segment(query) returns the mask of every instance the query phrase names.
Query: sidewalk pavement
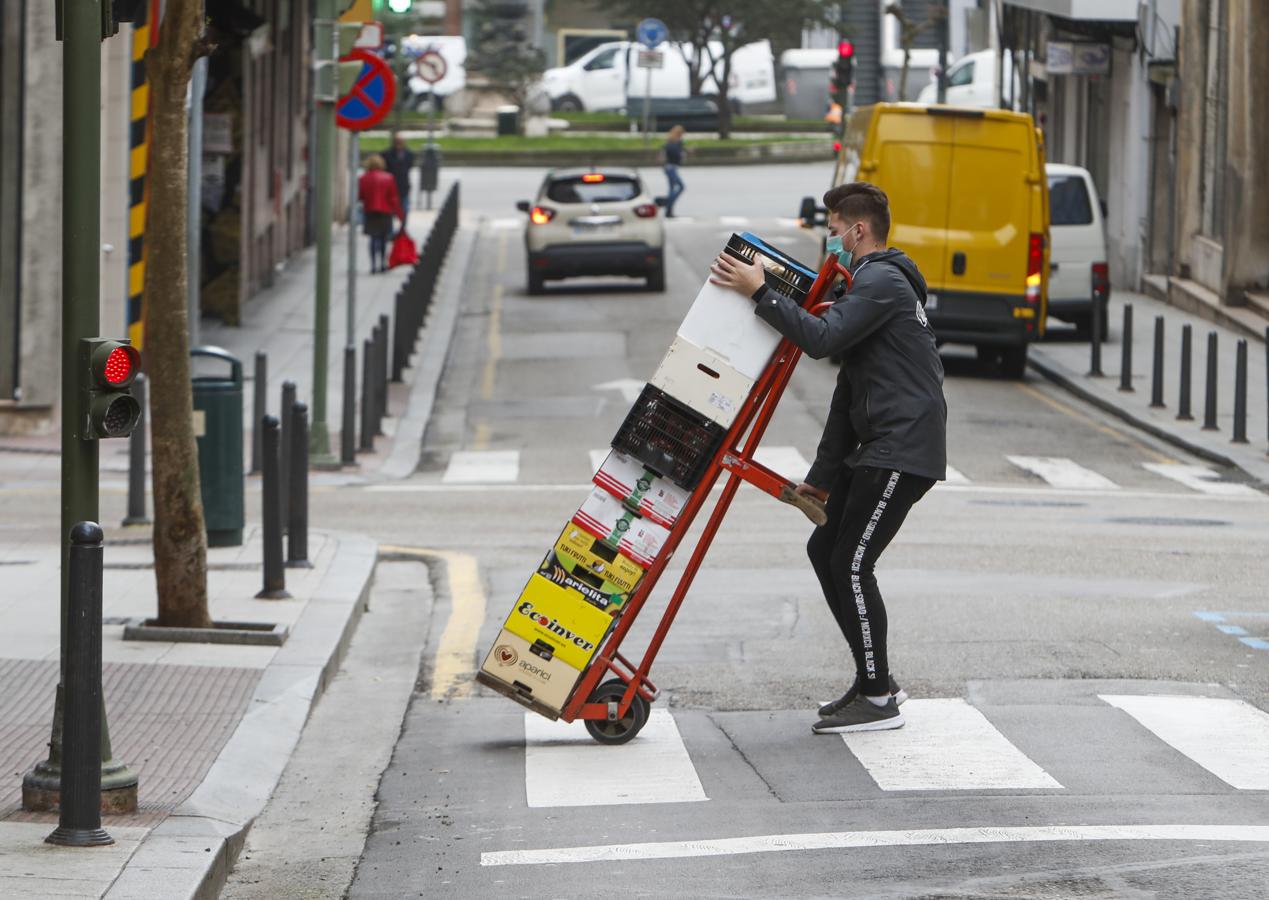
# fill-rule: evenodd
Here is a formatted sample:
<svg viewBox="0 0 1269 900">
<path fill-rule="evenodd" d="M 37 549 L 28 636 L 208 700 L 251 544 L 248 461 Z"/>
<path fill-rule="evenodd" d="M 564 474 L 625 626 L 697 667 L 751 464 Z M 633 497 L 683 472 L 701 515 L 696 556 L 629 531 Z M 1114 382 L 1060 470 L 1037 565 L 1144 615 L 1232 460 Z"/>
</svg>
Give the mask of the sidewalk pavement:
<svg viewBox="0 0 1269 900">
<path fill-rule="evenodd" d="M 1102 345 L 1101 377 L 1090 376 L 1090 342 L 1075 338 L 1069 329 L 1052 329 L 1049 339 L 1031 348 L 1031 368 L 1083 399 L 1177 447 L 1216 464 L 1238 467 L 1263 485 L 1269 485 L 1269 393 L 1266 382 L 1266 344 L 1258 340 L 1139 293 L 1114 290 L 1110 302 L 1108 339 Z M 1236 341 L 1248 340 L 1247 444 L 1232 443 Z M 1183 324 L 1192 325 L 1191 392 L 1191 421 L 1177 421 L 1180 381 L 1181 333 Z M 1203 430 L 1206 389 L 1208 333 L 1217 333 L 1217 431 Z M 1163 359 L 1164 409 L 1151 408 L 1155 317 L 1163 317 L 1165 338 Z M 1132 392 L 1121 391 L 1123 306 L 1128 302 L 1133 306 Z"/>
<path fill-rule="evenodd" d="M 20 809 L 21 775 L 46 756 L 59 659 L 59 548 L 55 523 L 60 461 L 58 435 L 0 439 L 0 570 L 5 588 L 0 597 L 0 780 L 0 897 L 186 898 L 216 896 L 256 815 L 263 809 L 292 754 L 310 711 L 338 666 L 365 603 L 379 551 L 369 537 L 322 530 L 314 521 L 308 539 L 311 569 L 287 568 L 288 600 L 260 601 L 262 547 L 259 523 L 248 520 L 243 547 L 209 550 L 209 594 L 213 619 L 285 624 L 290 633 L 281 647 L 123 640 L 124 622 L 156 614 L 150 528 L 118 528 L 105 519 L 103 687 L 114 754 L 140 774 L 138 813 L 104 818 L 103 826 L 117 841 L 109 848 L 67 849 L 42 842 L 58 823 L 56 814 L 25 813 Z M 457 314 L 474 242 L 474 228 L 461 226 L 451 245 L 412 366 L 389 394 L 389 417 L 375 452 L 359 457 L 358 470 L 313 474 L 313 482 L 403 478 L 414 470 Z M 281 381 L 296 380 L 299 400 L 310 401 L 313 252 L 310 248 L 278 274 L 275 285 L 252 300 L 238 329 L 204 323 L 201 343 L 220 345 L 242 359 L 248 379 L 256 350 L 269 353 L 270 411 L 277 412 Z M 381 311 L 391 314 L 393 296 L 408 270 L 369 276 L 363 237 L 359 237 L 358 338 L 366 337 Z M 332 265 L 332 348 L 343 346 L 346 231 L 335 229 Z M 101 442 L 102 495 L 126 492 L 127 441 Z M 331 353 L 328 416 L 337 452 L 342 378 L 342 354 Z M 410 233 L 422 241 L 433 213 L 411 213 Z M 39 507 L 40 515 L 29 527 L 20 517 L 22 503 Z M 244 415 L 250 425 L 251 388 L 247 385 Z M 260 491 L 259 479 L 248 477 L 246 491 Z"/>
</svg>

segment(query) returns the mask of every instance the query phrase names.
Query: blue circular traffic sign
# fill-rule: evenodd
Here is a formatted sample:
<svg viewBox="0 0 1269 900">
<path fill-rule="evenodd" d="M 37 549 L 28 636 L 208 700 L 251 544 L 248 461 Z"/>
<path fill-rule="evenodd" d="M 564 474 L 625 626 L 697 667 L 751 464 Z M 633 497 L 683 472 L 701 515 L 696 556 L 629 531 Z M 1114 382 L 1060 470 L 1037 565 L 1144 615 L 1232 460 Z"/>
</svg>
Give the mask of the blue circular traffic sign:
<svg viewBox="0 0 1269 900">
<path fill-rule="evenodd" d="M 654 49 L 667 39 L 668 29 L 664 22 L 655 18 L 646 18 L 638 23 L 636 30 L 637 41 L 650 49 Z"/>
<path fill-rule="evenodd" d="M 340 98 L 336 107 L 336 122 L 343 129 L 358 131 L 368 129 L 379 123 L 390 111 L 394 103 L 396 85 L 395 76 L 386 62 L 376 54 L 360 49 L 355 49 L 340 61 L 346 62 L 360 60 L 363 64 L 358 79 L 348 94 Z"/>
</svg>

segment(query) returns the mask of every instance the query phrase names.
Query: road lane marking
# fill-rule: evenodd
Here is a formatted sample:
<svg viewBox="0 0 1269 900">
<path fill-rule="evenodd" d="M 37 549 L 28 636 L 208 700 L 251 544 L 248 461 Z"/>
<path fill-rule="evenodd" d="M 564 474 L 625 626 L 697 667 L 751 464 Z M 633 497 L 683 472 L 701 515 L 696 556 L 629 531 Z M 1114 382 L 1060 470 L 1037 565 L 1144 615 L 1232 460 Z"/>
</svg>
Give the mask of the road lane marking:
<svg viewBox="0 0 1269 900">
<path fill-rule="evenodd" d="M 497 367 L 502 352 L 501 337 L 501 322 L 503 291 L 501 283 L 493 286 L 487 336 L 487 354 L 482 373 L 480 393 L 483 400 L 492 400 L 496 381 Z"/>
<path fill-rule="evenodd" d="M 775 221 L 780 227 L 802 228 L 802 220 L 798 218 L 791 218 L 777 217 Z"/>
<path fill-rule="evenodd" d="M 1009 826 L 787 834 L 708 839 L 486 852 L 481 854 L 481 866 L 565 864 L 727 856 L 762 853 L 895 847 L 1052 842 L 1126 841 L 1175 841 L 1269 843 L 1269 825 L 1148 825 Z"/>
<path fill-rule="evenodd" d="M 691 802 L 708 800 L 670 711 L 654 708 L 646 725 L 632 741 L 618 746 L 600 745 L 590 737 L 581 721 L 567 722 L 547 720 L 536 713 L 525 713 L 525 784 L 529 807 L 559 807 Z"/>
<path fill-rule="evenodd" d="M 1098 695 L 1103 701 L 1124 711 L 1159 738 L 1232 787 L 1244 790 L 1269 790 L 1269 715 L 1242 700 L 1180 696 Z"/>
<path fill-rule="evenodd" d="M 1176 461 L 1133 436 L 1129 433 L 1100 422 L 1039 390 L 1029 384 L 1014 382 L 1018 389 L 1058 411 L 1120 442 L 1135 447 L 1159 463 L 1171 463 Z"/>
<path fill-rule="evenodd" d="M 1098 473 L 1079 465 L 1069 458 L 1021 456 L 1006 455 L 1006 459 L 1012 464 L 1041 477 L 1049 484 L 1057 488 L 1091 490 L 1118 490 L 1119 486 Z"/>
<path fill-rule="evenodd" d="M 906 723 L 902 729 L 880 732 L 847 733 L 842 735 L 844 742 L 882 790 L 1063 789 L 1060 784 L 1004 737 L 980 711 L 962 699 L 909 700 L 902 709 Z"/>
<path fill-rule="evenodd" d="M 442 480 L 446 485 L 495 484 L 508 484 L 516 482 L 519 476 L 520 450 L 485 451 L 457 451 L 452 454 Z"/>
<path fill-rule="evenodd" d="M 810 464 L 796 447 L 788 446 L 758 447 L 754 457 L 756 462 L 774 471 L 795 483 L 802 482 L 810 468 Z"/>
<path fill-rule="evenodd" d="M 719 216 L 718 221 L 720 225 L 735 227 L 741 227 L 747 225 L 749 221 L 748 217 L 738 216 Z"/>
<path fill-rule="evenodd" d="M 1223 496 L 1261 496 L 1261 493 L 1248 485 L 1222 481 L 1219 474 L 1207 466 L 1175 463 L 1170 464 L 1150 463 L 1141 463 L 1145 469 L 1182 484 L 1191 489 L 1204 493 Z"/>
<path fill-rule="evenodd" d="M 946 476 L 944 482 L 945 485 L 966 485 L 971 482 L 962 472 L 949 465 L 946 468 Z"/>
<path fill-rule="evenodd" d="M 610 447 L 601 449 L 592 449 L 588 451 L 591 469 L 592 473 L 597 473 L 599 469 L 607 458 L 611 451 Z"/>
<path fill-rule="evenodd" d="M 492 428 L 488 422 L 481 421 L 476 424 L 473 433 L 471 448 L 474 451 L 487 451 L 492 437 Z"/>
<path fill-rule="evenodd" d="M 490 228 L 496 230 L 515 230 L 525 227 L 525 221 L 524 217 L 503 217 L 491 219 L 489 223 Z"/>
</svg>

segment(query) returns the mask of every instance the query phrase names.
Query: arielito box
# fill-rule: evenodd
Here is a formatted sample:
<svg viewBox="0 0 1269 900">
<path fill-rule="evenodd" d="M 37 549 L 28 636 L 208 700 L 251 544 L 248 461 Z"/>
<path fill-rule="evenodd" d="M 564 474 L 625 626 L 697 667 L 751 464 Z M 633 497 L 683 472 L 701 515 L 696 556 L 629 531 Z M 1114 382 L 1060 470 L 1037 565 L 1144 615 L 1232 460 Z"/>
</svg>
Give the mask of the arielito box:
<svg viewBox="0 0 1269 900">
<path fill-rule="evenodd" d="M 749 395 L 754 379 L 736 370 L 710 351 L 697 346 L 681 335 L 673 341 L 667 354 L 651 379 L 651 384 L 696 412 L 700 413 L 724 428 L 731 426 Z"/>
<path fill-rule="evenodd" d="M 570 569 L 558 559 L 553 549 L 543 560 L 538 569 L 538 574 L 558 585 L 577 592 L 593 605 L 613 615 L 618 615 L 630 597 L 630 592 L 624 592 L 597 576 L 592 575 L 581 566 L 575 565 Z M 588 540 L 595 540 L 586 532 L 576 529 Z M 608 549 L 604 544 L 594 541 L 601 547 Z"/>
<path fill-rule="evenodd" d="M 594 477 L 594 482 L 646 518 L 670 529 L 690 497 L 690 492 L 659 476 L 642 463 L 625 454 L 615 450 L 609 454 Z"/>
<path fill-rule="evenodd" d="M 539 712 L 555 718 L 567 702 L 582 672 L 556 657 L 551 647 L 544 640 L 530 642 L 504 628 L 494 643 L 477 676 L 479 681 Z"/>
<path fill-rule="evenodd" d="M 613 618 L 593 605 L 579 593 L 559 585 L 540 575 L 533 574 L 505 623 L 504 628 L 531 643 L 541 641 L 550 648 L 553 656 L 579 670 L 585 668 L 598 649 L 613 622 Z"/>
<path fill-rule="evenodd" d="M 620 608 L 634 591 L 644 574 L 644 568 L 577 525 L 570 523 L 564 530 L 544 562 L 542 569 L 562 568 L 566 572 L 590 584 L 611 599 L 608 605 L 595 604 L 611 611 L 612 605 Z"/>
<path fill-rule="evenodd" d="M 753 314 L 752 300 L 730 289 L 725 289 L 706 281 L 677 331 L 678 335 L 696 346 L 709 351 L 723 363 L 752 380 L 756 380 L 769 361 L 781 336 L 768 324 Z M 817 274 L 788 255 L 750 233 L 732 234 L 723 252 L 736 257 L 751 260 L 756 258 L 763 263 L 767 286 L 802 303 Z"/>
<path fill-rule="evenodd" d="M 667 528 L 641 517 L 602 488 L 596 487 L 574 515 L 572 521 L 606 544 L 645 568 L 653 564 L 670 535 Z"/>
</svg>

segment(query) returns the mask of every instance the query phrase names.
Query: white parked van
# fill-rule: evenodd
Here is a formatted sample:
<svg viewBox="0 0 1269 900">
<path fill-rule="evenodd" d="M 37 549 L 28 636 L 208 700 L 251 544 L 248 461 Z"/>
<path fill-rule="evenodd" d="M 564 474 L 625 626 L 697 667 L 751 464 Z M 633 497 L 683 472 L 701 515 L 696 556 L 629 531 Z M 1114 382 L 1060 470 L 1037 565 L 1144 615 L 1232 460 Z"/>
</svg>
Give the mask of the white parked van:
<svg viewBox="0 0 1269 900">
<path fill-rule="evenodd" d="M 556 111 L 620 110 L 625 108 L 628 96 L 641 98 L 649 93 L 649 71 L 651 75 L 650 92 L 651 97 L 679 98 L 690 96 L 688 59 L 692 53 L 691 45 L 661 44 L 663 67 L 649 70 L 637 68 L 637 54 L 641 46 L 628 40 L 601 44 L 567 66 L 547 69 L 540 84 Z M 769 41 L 763 40 L 740 47 L 733 56 L 729 84 L 729 97 L 737 109 L 751 104 L 773 102 L 776 98 L 773 58 Z M 708 77 L 701 91 L 706 95 L 717 93 L 717 84 Z M 721 58 L 722 45 L 712 49 Z"/>
<path fill-rule="evenodd" d="M 986 108 L 997 108 L 997 55 L 995 50 L 985 50 L 966 55 L 948 67 L 948 85 L 946 103 L 950 105 Z M 917 102 L 925 104 L 937 103 L 937 79 L 926 86 L 919 92 Z M 1007 53 L 1002 60 L 1005 84 L 1015 75 Z M 1015 88 L 1013 96 L 1018 98 L 1017 79 L 1014 78 Z"/>
</svg>

